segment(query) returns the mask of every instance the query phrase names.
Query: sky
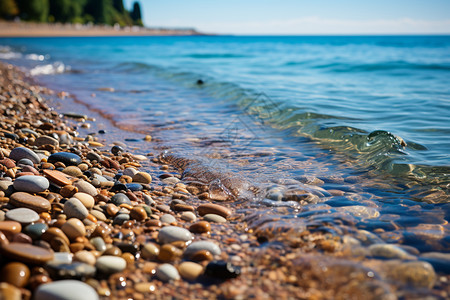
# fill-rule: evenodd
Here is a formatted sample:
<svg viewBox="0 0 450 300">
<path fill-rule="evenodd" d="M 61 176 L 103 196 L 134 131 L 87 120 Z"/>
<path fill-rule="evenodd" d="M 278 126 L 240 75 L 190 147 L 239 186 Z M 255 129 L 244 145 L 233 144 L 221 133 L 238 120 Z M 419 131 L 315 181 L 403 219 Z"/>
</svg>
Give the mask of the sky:
<svg viewBox="0 0 450 300">
<path fill-rule="evenodd" d="M 201 32 L 222 34 L 253 35 L 276 34 L 282 35 L 323 34 L 450 34 L 450 0 L 277 0 L 166 0 L 162 1 L 148 0 L 140 0 L 144 25 L 150 27 L 195 28 Z M 125 0 L 125 5 L 130 9 L 134 0 Z"/>
</svg>

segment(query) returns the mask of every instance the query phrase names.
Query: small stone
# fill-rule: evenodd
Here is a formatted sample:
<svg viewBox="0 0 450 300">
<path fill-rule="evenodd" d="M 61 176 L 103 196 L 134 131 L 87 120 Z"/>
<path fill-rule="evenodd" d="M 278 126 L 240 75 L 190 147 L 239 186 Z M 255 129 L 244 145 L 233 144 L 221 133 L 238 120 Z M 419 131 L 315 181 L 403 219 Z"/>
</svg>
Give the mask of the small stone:
<svg viewBox="0 0 450 300">
<path fill-rule="evenodd" d="M 222 279 L 228 279 L 235 278 L 239 276 L 241 272 L 239 267 L 235 267 L 230 263 L 223 261 L 212 261 L 206 266 L 205 275 Z"/>
<path fill-rule="evenodd" d="M 190 222 L 192 222 L 196 221 L 197 218 L 193 212 L 189 211 L 183 211 L 181 214 L 180 218 L 185 221 Z"/>
<path fill-rule="evenodd" d="M 31 224 L 25 227 L 24 232 L 28 235 L 34 240 L 40 239 L 43 234 L 48 230 L 48 225 L 43 223 L 33 223 L 35 224 Z"/>
<path fill-rule="evenodd" d="M 213 214 L 207 214 L 203 216 L 204 220 L 209 222 L 218 223 L 225 223 L 226 221 L 227 220 L 223 217 L 219 215 Z"/>
<path fill-rule="evenodd" d="M 54 252 L 54 257 L 52 261 L 51 261 L 46 264 L 52 264 L 56 265 L 61 264 L 71 264 L 73 260 L 72 255 L 71 253 L 65 252 L 56 252 L 55 254 Z"/>
<path fill-rule="evenodd" d="M 408 262 L 405 262 L 391 268 L 389 272 L 393 279 L 398 280 L 406 284 L 416 287 L 421 287 L 432 288 L 436 281 L 437 277 L 435 272 L 431 264 L 427 262 L 419 261 L 412 261 Z"/>
<path fill-rule="evenodd" d="M 143 186 L 141 184 L 137 183 L 128 183 L 124 185 L 126 186 L 126 188 L 131 191 L 134 192 L 138 191 L 142 191 L 143 190 Z"/>
<path fill-rule="evenodd" d="M 122 258 L 117 256 L 105 255 L 98 258 L 96 264 L 97 269 L 102 273 L 107 274 L 111 274 L 123 271 L 126 267 L 126 261 Z"/>
<path fill-rule="evenodd" d="M 148 184 L 150 184 L 152 180 L 151 175 L 145 172 L 138 172 L 132 177 L 133 181 L 134 182 Z"/>
<path fill-rule="evenodd" d="M 189 231 L 193 232 L 194 233 L 206 233 L 211 232 L 211 226 L 209 222 L 205 221 L 200 221 L 198 222 L 193 224 L 189 227 Z"/>
<path fill-rule="evenodd" d="M 95 161 L 100 162 L 102 159 L 100 155 L 94 152 L 89 152 L 88 154 L 87 152 L 86 158 L 91 161 Z"/>
<path fill-rule="evenodd" d="M 74 260 L 77 261 L 81 262 L 94 266 L 96 262 L 96 258 L 94 254 L 92 252 L 84 250 L 80 251 L 79 251 L 74 254 Z"/>
<path fill-rule="evenodd" d="M 180 274 L 183 279 L 190 281 L 195 281 L 203 272 L 203 266 L 199 264 L 192 262 L 182 262 L 178 267 L 179 274 Z"/>
<path fill-rule="evenodd" d="M 28 244 L 18 243 L 11 243 L 7 245 L 3 245 L 0 249 L 1 253 L 5 256 L 17 261 L 25 263 L 34 264 L 42 264 L 47 262 L 53 259 L 53 252 L 44 248 Z"/>
<path fill-rule="evenodd" d="M 16 207 L 21 207 L 28 208 L 38 213 L 40 213 L 48 211 L 51 209 L 51 205 L 49 201 L 46 199 L 42 197 L 38 196 L 34 196 L 30 194 L 23 192 L 16 192 L 10 196 L 10 204 L 14 205 Z"/>
<path fill-rule="evenodd" d="M 162 223 L 171 224 L 176 223 L 176 221 L 175 217 L 170 214 L 165 214 L 161 216 L 160 220 Z"/>
<path fill-rule="evenodd" d="M 95 237 L 90 240 L 91 244 L 95 247 L 97 251 L 102 252 L 106 251 L 106 245 L 103 238 L 101 237 Z"/>
<path fill-rule="evenodd" d="M 134 168 L 127 168 L 123 171 L 123 175 L 129 176 L 132 177 L 139 172 Z"/>
<path fill-rule="evenodd" d="M 97 196 L 98 192 L 96 188 L 93 185 L 86 181 L 82 180 L 77 180 L 73 185 L 78 188 L 78 191 L 84 193 L 91 195 L 93 197 Z"/>
<path fill-rule="evenodd" d="M 113 220 L 113 224 L 121 225 L 125 222 L 129 220 L 130 220 L 130 218 L 129 214 L 121 213 L 120 213 L 116 215 Z"/>
<path fill-rule="evenodd" d="M 44 177 L 42 176 L 26 175 L 25 176 L 21 176 L 15 179 L 14 183 L 13 184 L 14 187 L 17 191 L 22 192 L 37 193 L 42 192 L 49 188 L 49 181 Z"/>
<path fill-rule="evenodd" d="M 155 274 L 158 279 L 164 282 L 168 282 L 172 280 L 179 280 L 180 278 L 178 271 L 173 265 L 165 263 L 165 264 L 160 265 L 156 270 Z"/>
<path fill-rule="evenodd" d="M 22 300 L 22 290 L 12 285 L 5 282 L 0 282 L 0 299 L 5 300 Z"/>
<path fill-rule="evenodd" d="M 162 246 L 161 247 L 159 251 L 158 260 L 165 262 L 173 261 L 174 260 L 181 256 L 182 252 L 182 251 L 173 245 L 171 244 L 166 244 Z"/>
<path fill-rule="evenodd" d="M 131 201 L 130 200 L 125 194 L 121 193 L 118 193 L 111 197 L 111 202 L 117 206 L 120 206 L 122 204 L 127 204 L 131 205 Z"/>
<path fill-rule="evenodd" d="M 198 241 L 190 244 L 186 249 L 184 253 L 185 257 L 189 257 L 191 256 L 199 251 L 204 250 L 208 251 L 213 255 L 220 255 L 221 251 L 219 247 L 214 243 L 210 241 Z"/>
<path fill-rule="evenodd" d="M 215 214 L 223 217 L 226 218 L 231 215 L 231 210 L 223 206 L 215 204 L 209 203 L 207 204 L 203 204 L 198 207 L 197 210 L 200 216 L 204 216 L 208 214 Z"/>
<path fill-rule="evenodd" d="M 147 217 L 147 213 L 143 207 L 137 206 L 138 207 L 134 207 L 130 212 L 130 216 L 132 220 L 133 219 L 140 222 L 144 221 Z"/>
<path fill-rule="evenodd" d="M 25 158 L 31 160 L 34 164 L 38 164 L 40 162 L 40 158 L 39 157 L 36 153 L 29 149 L 24 147 L 16 147 L 18 148 L 14 148 L 10 153 L 9 158 L 12 159 L 17 162 L 22 159 Z"/>
<path fill-rule="evenodd" d="M 24 264 L 19 262 L 10 262 L 3 267 L 0 272 L 0 281 L 9 283 L 15 286 L 20 288 L 24 287 L 27 283 L 29 279 L 30 275 L 30 271 L 28 267 Z"/>
<path fill-rule="evenodd" d="M 147 293 L 151 293 L 155 292 L 156 288 L 154 284 L 149 282 L 139 282 L 141 283 L 136 283 L 134 286 L 134 290 L 140 293 L 144 293 L 143 294 Z"/>
<path fill-rule="evenodd" d="M 63 173 L 73 177 L 78 177 L 83 175 L 83 172 L 76 166 L 68 166 L 62 171 Z"/>
<path fill-rule="evenodd" d="M 171 243 L 177 241 L 183 241 L 187 242 L 192 240 L 192 234 L 186 229 L 180 227 L 174 226 L 167 226 L 163 228 L 159 231 L 158 239 L 161 244 Z"/>
<path fill-rule="evenodd" d="M 121 146 L 115 145 L 111 148 L 111 152 L 112 154 L 117 156 L 118 155 L 123 152 L 124 152 L 124 150 Z"/>
<path fill-rule="evenodd" d="M 95 203 L 95 199 L 90 195 L 86 193 L 80 192 L 73 194 L 73 197 L 79 200 L 87 209 L 91 209 L 94 207 Z"/>
<path fill-rule="evenodd" d="M 82 220 L 84 220 L 89 214 L 88 210 L 86 208 L 81 201 L 76 198 L 71 198 L 64 203 L 64 212 L 68 218 L 76 218 Z"/>
<path fill-rule="evenodd" d="M 64 165 L 69 166 L 75 166 L 81 163 L 82 161 L 80 157 L 76 154 L 68 152 L 57 152 L 49 156 L 47 161 L 50 163 L 62 162 Z"/>
<path fill-rule="evenodd" d="M 45 176 L 46 177 L 52 182 L 59 186 L 62 186 L 71 185 L 72 183 L 71 177 L 57 170 L 54 170 L 44 169 L 43 172 Z"/>
<path fill-rule="evenodd" d="M 62 225 L 61 229 L 69 239 L 74 240 L 78 237 L 84 237 L 86 234 L 86 230 L 84 225 L 79 219 L 75 218 L 72 218 L 68 220 Z"/>
<path fill-rule="evenodd" d="M 413 260 L 417 258 L 415 257 L 410 254 L 396 245 L 388 244 L 375 244 L 368 247 L 369 251 L 371 255 L 371 256 L 391 259 L 395 258 L 407 260 Z"/>
<path fill-rule="evenodd" d="M 56 139 L 49 136 L 41 136 L 35 139 L 34 146 L 41 147 L 41 146 L 50 145 L 57 147 L 59 146 L 59 142 Z"/>
<path fill-rule="evenodd" d="M 95 276 L 96 269 L 94 266 L 87 264 L 83 262 L 63 263 L 55 263 L 51 262 L 46 265 L 52 278 L 59 279 L 76 279 L 80 280 L 84 278 L 91 277 Z"/>
<path fill-rule="evenodd" d="M 22 224 L 27 224 L 35 222 L 39 220 L 39 216 L 35 211 L 28 208 L 17 208 L 8 211 L 5 216 L 8 220 L 14 221 L 18 222 Z"/>
<path fill-rule="evenodd" d="M 50 283 L 41 285 L 37 289 L 34 296 L 34 300 L 76 300 L 80 299 L 80 295 L 82 295 L 83 300 L 98 300 L 99 298 L 97 292 L 89 285 L 83 282 L 76 280 L 61 280 Z"/>
<path fill-rule="evenodd" d="M 156 244 L 152 243 L 148 243 L 144 245 L 141 250 L 141 255 L 144 259 L 151 260 L 155 259 L 159 255 L 160 251 L 159 246 Z"/>
</svg>

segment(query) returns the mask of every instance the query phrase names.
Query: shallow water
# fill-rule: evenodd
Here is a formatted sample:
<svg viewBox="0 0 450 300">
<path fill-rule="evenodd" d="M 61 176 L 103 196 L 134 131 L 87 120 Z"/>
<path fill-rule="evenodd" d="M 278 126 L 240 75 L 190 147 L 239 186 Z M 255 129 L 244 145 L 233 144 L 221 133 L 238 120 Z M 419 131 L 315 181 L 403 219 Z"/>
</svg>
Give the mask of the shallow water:
<svg viewBox="0 0 450 300">
<path fill-rule="evenodd" d="M 122 129 L 154 136 L 153 150 L 144 143 L 137 152 L 161 152 L 163 161 L 179 166 L 186 182 L 197 181 L 207 187 L 213 198 L 247 204 L 250 210 L 246 212 L 248 224 L 263 235 L 273 232 L 305 229 L 323 231 L 338 235 L 350 234 L 369 244 L 385 242 L 413 246 L 420 252 L 450 252 L 449 218 L 450 128 L 450 36 L 388 37 L 161 37 L 0 39 L 0 59 L 23 66 L 39 81 L 57 90 L 67 91 Z"/>
</svg>

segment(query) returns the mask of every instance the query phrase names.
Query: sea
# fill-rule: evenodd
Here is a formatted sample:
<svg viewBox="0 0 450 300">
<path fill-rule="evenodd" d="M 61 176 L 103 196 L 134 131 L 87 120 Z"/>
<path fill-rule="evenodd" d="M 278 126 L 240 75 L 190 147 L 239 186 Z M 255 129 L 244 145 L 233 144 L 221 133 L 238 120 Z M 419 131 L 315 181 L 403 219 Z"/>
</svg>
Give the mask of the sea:
<svg viewBox="0 0 450 300">
<path fill-rule="evenodd" d="M 450 94 L 450 36 L 163 36 L 153 37 L 0 38 L 0 60 L 19 66 L 38 82 L 56 91 L 65 91 L 109 122 L 108 126 L 142 136 L 151 135 L 154 142 L 148 143 L 133 139 L 128 140 L 142 154 L 151 152 L 169 158 L 175 155 L 195 164 L 196 170 L 184 171 L 209 185 L 212 192 L 218 189 L 232 198 L 234 202 L 249 205 L 248 226 L 267 229 L 288 226 L 299 229 L 326 223 L 335 227 L 334 235 L 340 232 L 363 232 L 371 236 L 372 241 L 414 247 L 419 253 L 434 252 L 450 252 Z"/>
</svg>

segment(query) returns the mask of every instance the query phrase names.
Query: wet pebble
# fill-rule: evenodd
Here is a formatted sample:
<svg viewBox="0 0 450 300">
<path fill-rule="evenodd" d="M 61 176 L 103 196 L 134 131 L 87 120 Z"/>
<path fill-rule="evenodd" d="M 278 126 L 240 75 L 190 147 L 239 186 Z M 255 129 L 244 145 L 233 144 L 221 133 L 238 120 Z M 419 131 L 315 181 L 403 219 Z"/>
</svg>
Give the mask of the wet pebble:
<svg viewBox="0 0 450 300">
<path fill-rule="evenodd" d="M 51 262 L 46 265 L 52 278 L 57 279 L 82 279 L 88 277 L 92 277 L 95 275 L 96 269 L 95 267 L 89 264 L 83 262 L 65 263 L 55 263 Z"/>
<path fill-rule="evenodd" d="M 176 218 L 170 214 L 165 214 L 161 216 L 160 221 L 163 223 L 169 224 L 176 223 Z"/>
<path fill-rule="evenodd" d="M 167 226 L 162 228 L 159 232 L 158 239 L 161 244 L 170 243 L 177 241 L 189 241 L 193 238 L 191 233 L 186 229 L 180 227 L 174 226 Z"/>
<path fill-rule="evenodd" d="M 203 219 L 206 221 L 216 223 L 225 223 L 226 221 L 227 220 L 223 217 L 219 215 L 213 214 L 207 214 L 203 216 Z"/>
<path fill-rule="evenodd" d="M 72 218 L 68 220 L 62 225 L 61 229 L 69 239 L 74 240 L 78 237 L 84 237 L 86 234 L 86 230 L 84 225 L 79 219 L 75 218 Z"/>
<path fill-rule="evenodd" d="M 231 263 L 223 261 L 212 261 L 206 266 L 205 275 L 212 277 L 223 279 L 228 279 L 235 278 L 239 276 L 241 272 L 239 267 L 234 267 Z"/>
<path fill-rule="evenodd" d="M 221 253 L 220 247 L 211 241 L 197 241 L 192 243 L 186 248 L 184 254 L 187 258 L 191 256 L 199 251 L 205 250 L 210 252 L 213 255 L 220 255 Z"/>
<path fill-rule="evenodd" d="M 86 208 L 81 201 L 76 198 L 71 198 L 64 203 L 64 211 L 67 217 L 70 218 L 76 218 L 82 220 L 84 220 L 89 214 L 88 210 Z"/>
<path fill-rule="evenodd" d="M 126 267 L 126 261 L 122 258 L 117 256 L 105 255 L 98 258 L 95 264 L 98 270 L 99 271 L 106 274 L 111 274 L 123 271 Z"/>
<path fill-rule="evenodd" d="M 83 300 L 98 300 L 99 298 L 97 292 L 89 285 L 83 282 L 76 280 L 62 280 L 46 284 L 40 285 L 36 291 L 34 296 L 34 300 L 76 300 L 80 299 L 80 295 L 82 295 Z"/>
<path fill-rule="evenodd" d="M 180 278 L 178 271 L 173 265 L 165 263 L 161 265 L 156 269 L 156 273 L 155 274 L 158 279 L 164 282 L 168 282 L 174 280 L 179 280 Z"/>
<path fill-rule="evenodd" d="M 49 136 L 41 136 L 35 139 L 34 146 L 41 147 L 41 146 L 50 145 L 57 147 L 59 146 L 59 141 L 56 139 Z"/>
<path fill-rule="evenodd" d="M 130 212 L 130 218 L 140 222 L 144 221 L 147 217 L 147 213 L 143 207 L 137 206 L 138 207 L 134 207 Z"/>
<path fill-rule="evenodd" d="M 183 279 L 190 281 L 195 281 L 199 276 L 203 274 L 204 269 L 202 265 L 192 262 L 182 262 L 178 267 L 179 274 L 180 274 Z"/>
<path fill-rule="evenodd" d="M 22 192 L 37 193 L 42 192 L 49 188 L 49 181 L 44 177 L 42 176 L 26 175 L 25 176 L 21 176 L 15 179 L 14 183 L 13 184 L 14 187 L 17 191 Z"/>
<path fill-rule="evenodd" d="M 185 221 L 190 222 L 195 222 L 197 218 L 193 212 L 188 211 L 184 211 L 183 213 L 182 211 L 180 218 Z"/>
<path fill-rule="evenodd" d="M 11 243 L 7 245 L 3 245 L 0 249 L 1 253 L 5 256 L 23 263 L 42 264 L 49 261 L 53 259 L 53 252 L 44 248 L 28 244 L 18 243 Z"/>
<path fill-rule="evenodd" d="M 159 256 L 160 250 L 160 249 L 158 245 L 153 243 L 148 243 L 144 245 L 141 250 L 141 256 L 145 259 L 152 260 Z"/>
<path fill-rule="evenodd" d="M 152 180 L 151 175 L 145 172 L 137 172 L 132 178 L 133 182 L 148 184 L 151 183 Z"/>
<path fill-rule="evenodd" d="M 45 212 L 50 210 L 51 206 L 50 202 L 46 199 L 42 197 L 38 196 L 35 196 L 25 192 L 16 192 L 10 196 L 10 204 L 11 204 L 17 207 L 27 208 L 32 210 L 38 213 Z"/>
<path fill-rule="evenodd" d="M 36 153 L 29 149 L 24 147 L 16 147 L 18 148 L 14 148 L 10 153 L 9 158 L 10 158 L 17 162 L 24 158 L 31 160 L 34 164 L 38 164 L 40 162 L 40 158 L 39 157 Z"/>
<path fill-rule="evenodd" d="M 82 250 L 75 253 L 73 258 L 75 262 L 76 261 L 86 263 L 86 264 L 94 266 L 96 262 L 96 258 L 94 254 L 91 252 L 86 250 Z"/>
<path fill-rule="evenodd" d="M 122 204 L 127 204 L 131 205 L 131 201 L 130 200 L 125 194 L 121 193 L 118 193 L 113 196 L 112 196 L 110 201 L 117 206 L 120 206 Z"/>
<path fill-rule="evenodd" d="M 98 192 L 96 188 L 93 185 L 86 181 L 82 180 L 77 180 L 73 185 L 78 188 L 78 191 L 84 193 L 88 194 L 94 197 L 98 194 Z"/>
<path fill-rule="evenodd" d="M 75 166 L 79 165 L 82 161 L 80 157 L 76 154 L 69 152 L 57 152 L 49 156 L 47 161 L 50 163 L 62 162 L 64 165 L 69 166 Z"/>
<path fill-rule="evenodd" d="M 199 222 L 192 224 L 189 228 L 190 231 L 194 233 L 206 233 L 211 232 L 211 226 L 209 222 L 205 221 L 199 221 Z"/>
<path fill-rule="evenodd" d="M 403 259 L 416 259 L 416 257 L 410 254 L 401 248 L 395 245 L 389 244 L 375 244 L 370 246 L 369 245 L 368 251 L 369 250 L 371 256 L 376 257 L 392 259 L 394 258 Z"/>
<path fill-rule="evenodd" d="M 0 281 L 8 283 L 20 288 L 24 287 L 27 283 L 29 279 L 30 275 L 30 271 L 28 267 L 24 264 L 19 262 L 10 262 L 3 267 L 0 271 Z"/>
<path fill-rule="evenodd" d="M 9 220 L 18 222 L 22 224 L 27 224 L 35 222 L 39 220 L 39 216 L 35 211 L 28 208 L 18 208 L 7 211 L 5 217 Z"/>
<path fill-rule="evenodd" d="M 103 238 L 101 237 L 93 237 L 90 241 L 93 246 L 94 246 L 96 250 L 100 252 L 104 252 L 106 249 L 106 245 Z"/>
<path fill-rule="evenodd" d="M 87 209 L 91 209 L 94 207 L 95 203 L 95 199 L 90 195 L 86 193 L 80 192 L 73 194 L 73 197 L 79 200 Z"/>
<path fill-rule="evenodd" d="M 437 277 L 435 272 L 431 264 L 427 262 L 419 261 L 409 261 L 411 262 L 406 262 L 393 266 L 389 271 L 390 276 L 394 279 L 402 282 L 409 285 L 417 287 L 421 287 L 432 288 L 436 281 Z"/>
<path fill-rule="evenodd" d="M 215 204 L 209 203 L 207 204 L 203 204 L 198 207 L 197 210 L 200 216 L 204 216 L 208 214 L 213 214 L 221 216 L 224 218 L 226 218 L 231 215 L 231 210 L 223 206 Z"/>
<path fill-rule="evenodd" d="M 33 223 L 35 224 L 31 224 L 25 227 L 24 232 L 28 235 L 33 239 L 35 240 L 40 238 L 48 229 L 48 225 L 43 223 Z"/>
</svg>

